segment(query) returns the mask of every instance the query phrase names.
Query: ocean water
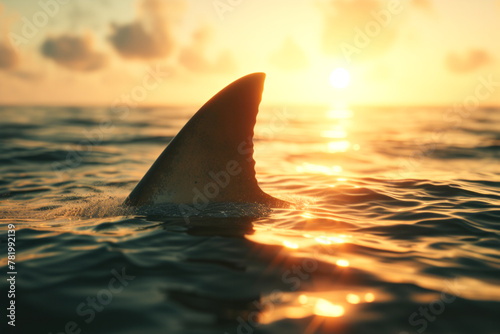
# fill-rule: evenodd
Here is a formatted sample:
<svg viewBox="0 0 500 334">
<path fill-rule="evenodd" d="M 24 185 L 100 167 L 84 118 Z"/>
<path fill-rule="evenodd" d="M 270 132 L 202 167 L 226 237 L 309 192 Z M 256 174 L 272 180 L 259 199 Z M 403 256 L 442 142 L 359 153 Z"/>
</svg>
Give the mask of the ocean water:
<svg viewBox="0 0 500 334">
<path fill-rule="evenodd" d="M 209 206 L 206 211 L 187 219 L 174 209 L 124 209 L 120 204 L 166 146 L 197 108 L 153 108 L 122 110 L 98 108 L 40 107 L 0 107 L 0 222 L 2 327 L 14 333 L 221 333 L 362 333 L 404 334 L 423 333 L 500 333 L 500 109 L 452 110 L 445 108 L 405 108 L 299 107 L 261 107 L 255 131 L 255 154 L 257 177 L 265 192 L 293 203 L 291 208 L 282 209 L 226 204 Z M 7 245 L 9 224 L 15 232 L 15 328 L 8 325 L 4 313 L 12 298 L 5 298 L 10 288 Z"/>
</svg>

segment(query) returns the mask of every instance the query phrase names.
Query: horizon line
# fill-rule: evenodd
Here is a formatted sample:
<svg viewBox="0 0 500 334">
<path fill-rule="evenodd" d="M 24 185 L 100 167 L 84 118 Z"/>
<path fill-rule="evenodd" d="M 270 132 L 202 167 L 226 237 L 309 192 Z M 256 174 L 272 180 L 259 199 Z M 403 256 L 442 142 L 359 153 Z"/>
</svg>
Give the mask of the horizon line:
<svg viewBox="0 0 500 334">
<path fill-rule="evenodd" d="M 450 102 L 451 103 L 429 104 L 417 104 L 413 103 L 403 104 L 388 103 L 382 104 L 345 104 L 345 108 L 363 108 L 367 107 L 374 108 L 432 108 L 455 107 L 456 103 Z M 46 107 L 69 108 L 114 108 L 110 105 L 104 104 L 54 104 L 36 103 L 32 104 L 0 103 L 0 108 L 7 107 Z M 193 108 L 197 107 L 199 108 L 204 104 L 177 104 L 174 103 L 170 104 L 144 104 L 131 107 L 131 109 L 169 108 Z M 280 103 L 262 103 L 260 107 L 281 107 L 285 106 L 294 107 L 307 107 L 330 108 L 334 108 L 335 106 L 331 104 L 298 103 L 291 104 Z M 477 106 L 479 109 L 498 108 L 500 104 L 486 104 Z"/>
</svg>

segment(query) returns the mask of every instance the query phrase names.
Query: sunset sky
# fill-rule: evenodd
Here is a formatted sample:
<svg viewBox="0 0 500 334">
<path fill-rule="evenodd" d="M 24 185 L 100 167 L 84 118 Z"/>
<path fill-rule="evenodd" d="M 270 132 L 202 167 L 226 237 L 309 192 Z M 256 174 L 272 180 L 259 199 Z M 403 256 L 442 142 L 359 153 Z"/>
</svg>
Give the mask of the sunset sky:
<svg viewBox="0 0 500 334">
<path fill-rule="evenodd" d="M 380 0 L 137 0 L 106 0 L 96 1 L 74 0 L 0 0 L 0 104 L 47 105 L 98 105 L 109 106 L 128 95 L 134 103 L 146 105 L 200 105 L 220 89 L 239 77 L 252 72 L 265 72 L 267 76 L 263 104 L 330 104 L 340 101 L 355 105 L 450 105 L 462 103 L 473 95 L 483 105 L 500 104 L 500 0 Z M 343 67 L 352 77 L 346 88 L 334 88 L 329 81 L 331 71 Z"/>
</svg>

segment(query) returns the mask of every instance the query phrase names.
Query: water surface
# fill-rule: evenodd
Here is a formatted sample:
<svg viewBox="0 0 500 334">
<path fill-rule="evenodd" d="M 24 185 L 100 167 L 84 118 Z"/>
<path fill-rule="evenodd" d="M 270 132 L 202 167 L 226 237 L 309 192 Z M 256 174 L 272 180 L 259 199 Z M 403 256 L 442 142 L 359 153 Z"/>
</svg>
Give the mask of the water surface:
<svg viewBox="0 0 500 334">
<path fill-rule="evenodd" d="M 1 272 L 7 273 L 7 224 L 16 225 L 16 316 L 16 333 L 57 333 L 75 329 L 85 333 L 394 333 L 500 333 L 500 167 L 500 110 L 485 109 L 459 114 L 440 108 L 333 108 L 280 106 L 261 108 L 256 127 L 255 150 L 257 177 L 264 191 L 294 204 L 290 209 L 274 209 L 226 204 L 210 206 L 200 215 L 186 219 L 173 207 L 150 210 L 125 210 L 120 204 L 196 108 L 151 108 L 117 112 L 103 108 L 1 107 L 0 112 L 0 172 Z M 2 292 L 8 287 L 5 279 L 1 281 Z"/>
</svg>

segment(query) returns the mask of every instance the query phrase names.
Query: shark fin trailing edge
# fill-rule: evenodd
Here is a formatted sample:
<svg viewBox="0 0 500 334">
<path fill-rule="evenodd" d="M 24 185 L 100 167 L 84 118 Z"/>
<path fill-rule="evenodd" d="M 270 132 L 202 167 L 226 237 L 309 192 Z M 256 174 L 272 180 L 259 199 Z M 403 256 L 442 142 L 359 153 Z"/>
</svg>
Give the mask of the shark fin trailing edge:
<svg viewBox="0 0 500 334">
<path fill-rule="evenodd" d="M 258 203 L 281 207 L 286 203 L 267 194 L 260 189 L 255 176 L 255 162 L 253 158 L 253 133 L 264 84 L 265 73 L 253 73 L 236 80 L 218 93 L 200 108 L 169 144 L 123 203 L 131 206 L 150 205 L 166 203 L 191 204 L 213 202 L 235 202 Z"/>
</svg>

